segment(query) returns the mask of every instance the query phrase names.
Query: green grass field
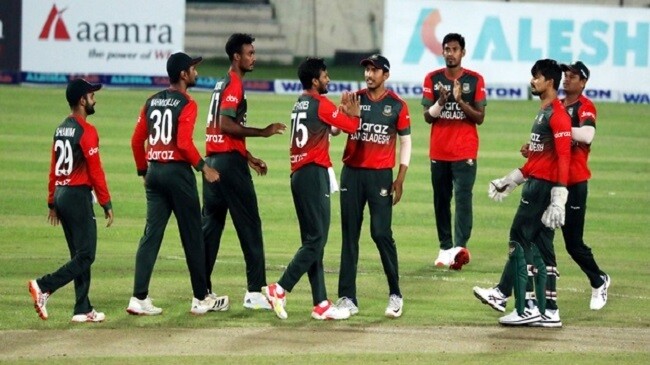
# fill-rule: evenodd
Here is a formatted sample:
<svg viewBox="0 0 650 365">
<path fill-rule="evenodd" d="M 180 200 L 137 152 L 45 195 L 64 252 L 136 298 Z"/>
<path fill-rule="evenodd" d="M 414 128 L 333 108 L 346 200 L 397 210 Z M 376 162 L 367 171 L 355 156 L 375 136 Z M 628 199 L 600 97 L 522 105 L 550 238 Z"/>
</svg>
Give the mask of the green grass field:
<svg viewBox="0 0 650 365">
<path fill-rule="evenodd" d="M 421 118 L 419 100 L 408 100 L 412 116 L 413 154 L 402 201 L 395 207 L 393 229 L 399 252 L 402 290 L 405 298 L 405 314 L 397 321 L 382 317 L 387 300 L 387 286 L 376 249 L 369 236 L 368 219 L 362 233 L 358 283 L 361 313 L 344 323 L 323 323 L 310 319 L 311 295 L 306 276 L 288 297 L 289 320 L 280 321 L 270 312 L 246 312 L 241 304 L 245 290 L 244 260 L 232 224 L 227 225 L 213 279 L 219 294 L 231 295 L 231 311 L 193 318 L 189 313 L 191 294 L 189 278 L 174 219 L 169 224 L 151 283 L 150 294 L 165 311 L 161 317 L 129 317 L 125 311 L 133 284 L 134 255 L 144 226 L 145 202 L 142 180 L 136 174 L 130 148 L 130 137 L 142 103 L 153 91 L 108 89 L 97 92 L 97 114 L 89 118 L 99 131 L 101 155 L 113 201 L 115 224 L 109 229 L 103 227 L 103 217 L 98 206 L 98 247 L 90 296 L 97 309 L 106 313 L 108 319 L 100 325 L 71 325 L 70 320 L 74 296 L 72 284 L 55 293 L 47 304 L 51 319 L 42 322 L 34 312 L 26 286 L 27 280 L 55 270 L 69 258 L 61 228 L 48 226 L 46 205 L 49 156 L 53 130 L 69 112 L 62 88 L 0 86 L 1 127 L 0 138 L 0 319 L 0 363 L 40 363 L 43 357 L 55 363 L 88 363 L 88 355 L 71 351 L 65 355 L 25 355 L 22 346 L 52 346 L 52 353 L 71 335 L 81 347 L 117 341 L 134 333 L 143 334 L 132 342 L 140 351 L 96 355 L 89 363 L 149 363 L 168 364 L 213 361 L 248 363 L 292 363 L 379 362 L 420 363 L 443 362 L 516 364 L 532 360 L 560 363 L 648 363 L 650 356 L 650 255 L 648 248 L 650 213 L 650 129 L 644 124 L 650 116 L 649 105 L 598 104 L 598 130 L 591 156 L 592 173 L 585 238 L 602 268 L 612 276 L 609 302 L 601 312 L 589 311 L 590 288 L 586 277 L 567 255 L 561 237 L 555 242 L 561 276 L 557 286 L 564 329 L 559 330 L 505 329 L 498 326 L 498 314 L 474 299 L 471 289 L 474 285 L 488 286 L 497 282 L 506 257 L 508 230 L 518 202 L 519 189 L 501 205 L 487 198 L 487 183 L 524 163 L 518 151 L 530 132 L 530 123 L 538 107 L 538 102 L 489 102 L 485 122 L 479 129 L 481 140 L 474 200 L 474 231 L 469 245 L 473 261 L 458 273 L 439 269 L 433 265 L 438 249 L 432 209 L 428 154 L 428 127 Z M 269 164 L 268 176 L 254 177 L 264 230 L 268 282 L 275 282 L 301 243 L 289 187 L 288 134 L 264 139 L 248 138 L 248 150 Z M 210 334 L 213 348 L 219 348 L 220 333 L 264 331 L 264 336 L 239 339 L 250 348 L 260 347 L 260 352 L 225 350 L 210 352 L 200 345 L 167 356 L 150 344 L 179 333 Z M 271 122 L 289 122 L 289 114 L 295 97 L 249 94 L 249 125 L 261 127 Z M 338 194 L 332 201 L 332 223 L 325 255 L 326 281 L 331 300 L 336 298 L 340 244 L 340 220 Z M 359 339 L 372 333 L 397 335 L 412 343 L 376 349 Z M 195 131 L 196 146 L 203 152 L 204 119 L 210 94 L 195 91 L 200 116 Z M 280 351 L 287 341 L 314 347 L 314 351 L 292 353 L 290 358 Z M 339 172 L 344 136 L 333 139 L 331 156 Z M 341 345 L 330 352 L 306 340 L 321 333 L 323 341 Z M 630 335 L 629 347 L 618 348 L 607 341 Z M 62 340 L 39 344 L 38 339 L 52 335 Z M 571 342 L 596 344 L 595 348 L 570 347 Z M 486 347 L 473 348 L 474 343 L 484 343 Z M 266 356 L 262 349 L 276 349 Z"/>
</svg>

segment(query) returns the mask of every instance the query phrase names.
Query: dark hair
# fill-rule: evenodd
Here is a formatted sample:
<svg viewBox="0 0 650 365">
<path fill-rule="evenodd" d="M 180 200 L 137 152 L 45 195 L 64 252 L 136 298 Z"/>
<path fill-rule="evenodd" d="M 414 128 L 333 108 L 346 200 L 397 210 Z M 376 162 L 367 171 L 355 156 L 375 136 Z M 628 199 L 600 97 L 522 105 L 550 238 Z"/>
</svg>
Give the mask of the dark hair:
<svg viewBox="0 0 650 365">
<path fill-rule="evenodd" d="M 555 90 L 558 90 L 562 77 L 562 71 L 560 66 L 555 60 L 551 59 L 540 59 L 532 66 L 531 70 L 531 74 L 534 78 L 537 74 L 541 74 L 546 80 L 553 79 L 553 86 Z"/>
<path fill-rule="evenodd" d="M 325 71 L 327 68 L 324 62 L 323 58 L 308 57 L 299 65 L 298 70 L 298 76 L 304 90 L 309 90 L 312 86 L 312 79 L 319 79 L 321 71 Z"/>
<path fill-rule="evenodd" d="M 230 61 L 232 61 L 235 53 L 241 53 L 243 44 L 252 44 L 256 39 L 249 34 L 239 33 L 233 33 L 229 38 L 226 44 L 225 49 L 227 54 Z"/>
<path fill-rule="evenodd" d="M 442 45 L 444 46 L 445 45 L 453 41 L 457 41 L 463 51 L 465 48 L 465 40 L 463 36 L 457 33 L 448 33 L 443 39 Z"/>
</svg>

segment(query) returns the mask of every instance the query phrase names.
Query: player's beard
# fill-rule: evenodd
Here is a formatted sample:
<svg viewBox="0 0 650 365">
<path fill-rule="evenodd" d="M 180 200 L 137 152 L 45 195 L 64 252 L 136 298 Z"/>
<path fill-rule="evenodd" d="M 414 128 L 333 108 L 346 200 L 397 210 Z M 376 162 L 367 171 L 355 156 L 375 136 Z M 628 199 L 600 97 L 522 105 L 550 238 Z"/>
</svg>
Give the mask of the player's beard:
<svg viewBox="0 0 650 365">
<path fill-rule="evenodd" d="M 191 79 L 193 80 L 189 80 L 186 85 L 187 87 L 188 88 L 196 86 L 196 79 Z"/>
<path fill-rule="evenodd" d="M 95 112 L 94 104 L 87 103 L 84 108 L 86 113 L 86 115 L 93 115 Z"/>
<path fill-rule="evenodd" d="M 323 95 L 328 93 L 327 84 L 321 83 L 319 81 L 318 90 L 319 94 Z"/>
</svg>

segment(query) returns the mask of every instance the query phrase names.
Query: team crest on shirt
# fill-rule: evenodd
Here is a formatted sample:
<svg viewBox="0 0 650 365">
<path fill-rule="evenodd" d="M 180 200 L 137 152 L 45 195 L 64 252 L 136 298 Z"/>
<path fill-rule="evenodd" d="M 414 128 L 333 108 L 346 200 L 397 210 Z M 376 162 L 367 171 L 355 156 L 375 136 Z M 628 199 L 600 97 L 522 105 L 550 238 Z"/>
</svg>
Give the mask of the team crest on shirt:
<svg viewBox="0 0 650 365">
<path fill-rule="evenodd" d="M 385 105 L 382 114 L 385 116 L 391 116 L 392 114 L 392 107 L 389 105 Z"/>
<path fill-rule="evenodd" d="M 381 188 L 380 191 L 380 196 L 384 197 L 388 196 L 388 190 L 384 188 Z"/>
<path fill-rule="evenodd" d="M 462 93 L 466 93 L 464 94 L 470 93 L 471 89 L 470 91 L 470 84 L 468 83 L 463 83 L 462 86 Z"/>
<path fill-rule="evenodd" d="M 573 107 L 571 107 L 567 109 L 567 113 L 570 115 L 573 115 Z"/>
</svg>

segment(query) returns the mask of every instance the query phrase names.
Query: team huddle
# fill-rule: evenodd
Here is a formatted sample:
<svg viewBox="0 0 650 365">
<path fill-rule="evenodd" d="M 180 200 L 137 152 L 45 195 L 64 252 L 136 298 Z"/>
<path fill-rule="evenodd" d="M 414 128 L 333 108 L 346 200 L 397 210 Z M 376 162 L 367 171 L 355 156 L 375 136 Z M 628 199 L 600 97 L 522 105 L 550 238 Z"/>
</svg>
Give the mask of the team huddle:
<svg viewBox="0 0 650 365">
<path fill-rule="evenodd" d="M 377 247 L 388 285 L 388 301 L 384 315 L 395 319 L 403 314 L 404 300 L 400 289 L 397 246 L 392 231 L 392 207 L 400 202 L 411 155 L 411 120 L 406 102 L 385 86 L 390 74 L 390 61 L 378 53 L 362 60 L 366 88 L 353 93 L 344 91 L 338 106 L 326 96 L 330 80 L 325 62 L 320 58 L 306 58 L 297 69 L 303 91 L 291 110 L 290 142 L 291 190 L 300 230 L 301 245 L 276 282 L 267 282 L 262 226 L 251 170 L 260 175 L 267 174 L 267 164 L 247 150 L 246 137 L 269 137 L 286 132 L 287 125 L 273 122 L 264 128 L 247 127 L 247 102 L 242 78 L 255 67 L 254 37 L 235 32 L 224 47 L 231 63 L 228 73 L 214 87 L 207 114 L 205 154 L 199 153 L 192 138 L 199 107 L 187 90 L 195 85 L 201 57 L 193 58 L 182 52 L 171 55 L 166 63 L 170 86 L 148 98 L 141 110 L 130 142 L 138 176 L 142 176 L 146 195 L 146 224 L 136 253 L 133 292 L 125 311 L 134 315 L 159 315 L 164 311 L 149 298 L 149 284 L 171 213 L 176 217 L 193 293 L 189 312 L 198 315 L 230 309 L 230 299 L 211 281 L 229 212 L 245 259 L 247 286 L 242 305 L 249 310 L 272 310 L 279 319 L 287 319 L 287 296 L 306 273 L 310 281 L 313 306 L 311 317 L 318 320 L 343 320 L 360 312 L 356 283 L 360 234 L 366 204 L 369 210 L 371 236 Z M 567 251 L 588 277 L 592 288 L 591 309 L 598 310 L 606 304 L 610 277 L 599 268 L 583 237 L 589 171 L 587 160 L 595 133 L 596 111 L 591 101 L 582 95 L 590 72 L 582 62 L 566 65 L 546 59 L 537 61 L 531 69 L 531 91 L 542 103 L 534 120 L 529 141 L 520 149 L 526 163 L 502 178 L 489 182 L 488 196 L 499 203 L 521 184 L 522 196 L 510 230 L 509 254 L 500 283 L 492 288 L 473 287 L 476 298 L 504 313 L 508 297 L 514 294 L 515 311 L 498 319 L 502 325 L 561 327 L 556 288 L 558 273 L 553 243 L 555 229 L 561 228 Z M 431 125 L 429 152 L 434 212 L 439 244 L 435 265 L 459 271 L 472 260 L 467 245 L 471 237 L 473 217 L 472 202 L 479 144 L 478 128 L 484 121 L 487 102 L 483 77 L 477 72 L 461 68 L 466 42 L 460 34 L 450 33 L 442 40 L 445 67 L 428 73 L 424 78 L 422 100 L 424 120 Z M 99 155 L 99 136 L 87 118 L 95 112 L 95 93 L 103 86 L 78 79 L 69 82 L 65 94 L 72 113 L 55 129 L 48 186 L 49 223 L 62 226 L 72 259 L 56 271 L 27 283 L 38 316 L 48 319 L 47 300 L 57 290 L 74 280 L 76 298 L 72 322 L 102 322 L 106 315 L 93 309 L 88 296 L 97 243 L 93 201 L 102 206 L 109 227 L 114 220 L 111 199 Z M 330 300 L 326 291 L 323 256 L 331 221 L 331 194 L 340 190 L 342 240 L 337 300 Z M 336 179 L 329 153 L 331 137 L 347 133 L 339 184 Z M 194 169 L 202 174 L 201 205 Z M 557 98 L 563 73 L 565 98 Z M 392 172 L 398 160 L 397 176 Z"/>
</svg>

